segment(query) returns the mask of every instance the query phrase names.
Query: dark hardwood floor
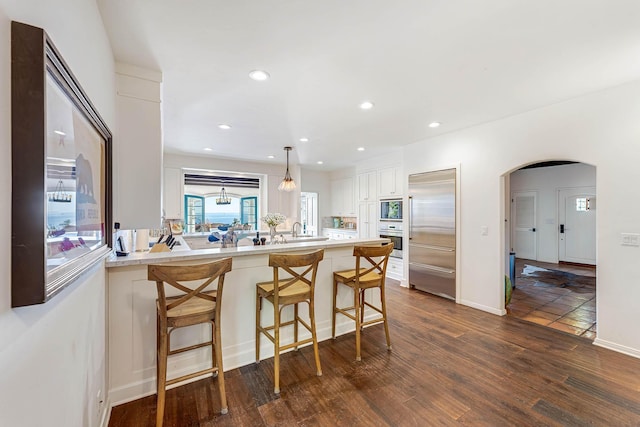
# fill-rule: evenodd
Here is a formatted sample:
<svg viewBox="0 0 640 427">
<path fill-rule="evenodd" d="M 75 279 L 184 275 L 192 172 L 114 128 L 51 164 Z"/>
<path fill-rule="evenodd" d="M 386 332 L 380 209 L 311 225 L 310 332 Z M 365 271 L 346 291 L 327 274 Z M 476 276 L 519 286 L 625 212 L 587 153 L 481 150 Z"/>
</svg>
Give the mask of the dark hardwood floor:
<svg viewBox="0 0 640 427">
<path fill-rule="evenodd" d="M 498 317 L 420 292 L 399 287 L 395 281 L 388 281 L 387 293 L 393 351 L 387 352 L 382 325 L 373 326 L 363 331 L 362 362 L 355 362 L 355 345 L 353 333 L 320 343 L 323 377 L 316 377 L 311 346 L 281 356 L 281 396 L 273 395 L 273 359 L 225 372 L 229 413 L 221 416 L 215 380 L 206 379 L 168 391 L 164 426 L 419 426 L 442 425 L 501 426 L 586 426 L 640 426 L 640 360 L 595 346 L 589 340 L 506 316 Z M 155 395 L 113 408 L 109 427 L 153 426 L 155 422 Z"/>
</svg>

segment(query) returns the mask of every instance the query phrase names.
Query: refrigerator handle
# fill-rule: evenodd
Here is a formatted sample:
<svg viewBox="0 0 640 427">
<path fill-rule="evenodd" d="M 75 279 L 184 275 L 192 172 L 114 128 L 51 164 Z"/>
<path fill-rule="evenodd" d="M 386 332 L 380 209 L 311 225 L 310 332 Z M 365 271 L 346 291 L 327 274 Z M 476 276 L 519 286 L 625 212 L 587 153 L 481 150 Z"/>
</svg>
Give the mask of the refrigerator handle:
<svg viewBox="0 0 640 427">
<path fill-rule="evenodd" d="M 413 197 L 411 196 L 408 197 L 409 203 L 409 225 L 408 223 L 409 229 L 409 240 L 412 240 L 412 226 L 413 206 Z"/>
</svg>

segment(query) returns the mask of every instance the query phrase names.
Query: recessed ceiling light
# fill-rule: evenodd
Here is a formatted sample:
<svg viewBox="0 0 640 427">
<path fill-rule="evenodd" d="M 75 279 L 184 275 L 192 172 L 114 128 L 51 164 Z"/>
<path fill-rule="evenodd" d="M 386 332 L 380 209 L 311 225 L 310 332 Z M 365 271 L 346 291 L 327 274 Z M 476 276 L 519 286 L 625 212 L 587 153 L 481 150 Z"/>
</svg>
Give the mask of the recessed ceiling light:
<svg viewBox="0 0 640 427">
<path fill-rule="evenodd" d="M 266 156 L 270 159 L 272 159 L 276 157 L 273 155 L 270 155 Z"/>
<path fill-rule="evenodd" d="M 439 122 L 431 122 L 429 125 L 430 128 L 436 128 L 440 126 L 442 124 Z"/>
<path fill-rule="evenodd" d="M 317 164 L 322 165 L 323 163 L 323 161 L 317 161 Z"/>
<path fill-rule="evenodd" d="M 365 151 L 365 148 L 363 147 L 359 147 L 358 146 L 357 151 Z"/>
<path fill-rule="evenodd" d="M 203 151 L 211 151 L 214 149 L 207 147 L 203 149 L 205 150 Z"/>
<path fill-rule="evenodd" d="M 231 129 L 231 126 L 227 124 L 219 124 L 218 127 L 219 128 L 223 130 L 227 130 Z"/>
<path fill-rule="evenodd" d="M 303 137 L 298 140 L 301 142 L 308 142 L 309 140 L 308 138 L 304 137 Z"/>
<path fill-rule="evenodd" d="M 270 77 L 269 73 L 263 70 L 254 70 L 249 73 L 249 77 L 254 80 L 257 81 L 264 81 L 269 79 Z"/>
<path fill-rule="evenodd" d="M 372 109 L 374 105 L 372 102 L 368 101 L 363 101 L 359 106 L 361 109 L 366 110 Z"/>
<path fill-rule="evenodd" d="M 58 135 L 62 136 L 66 136 L 66 133 L 62 131 L 56 130 L 54 130 L 54 134 L 55 133 Z"/>
</svg>

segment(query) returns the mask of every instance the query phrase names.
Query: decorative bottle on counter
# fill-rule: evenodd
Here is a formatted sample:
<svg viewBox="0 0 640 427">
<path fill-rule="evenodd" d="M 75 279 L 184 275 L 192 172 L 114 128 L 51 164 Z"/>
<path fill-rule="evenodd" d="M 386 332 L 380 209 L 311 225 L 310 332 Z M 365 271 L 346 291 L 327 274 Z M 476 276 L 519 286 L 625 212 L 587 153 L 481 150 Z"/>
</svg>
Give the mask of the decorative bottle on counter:
<svg viewBox="0 0 640 427">
<path fill-rule="evenodd" d="M 270 238 L 270 244 L 274 244 L 275 243 L 276 235 L 276 227 L 278 226 L 269 226 Z"/>
</svg>

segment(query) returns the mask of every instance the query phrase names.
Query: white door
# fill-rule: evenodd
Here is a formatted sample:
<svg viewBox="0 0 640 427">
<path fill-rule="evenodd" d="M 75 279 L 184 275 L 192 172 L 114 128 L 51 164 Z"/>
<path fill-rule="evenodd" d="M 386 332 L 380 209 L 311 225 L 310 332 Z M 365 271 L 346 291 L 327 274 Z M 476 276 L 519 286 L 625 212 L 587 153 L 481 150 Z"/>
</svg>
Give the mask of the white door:
<svg viewBox="0 0 640 427">
<path fill-rule="evenodd" d="M 514 192 L 512 195 L 512 208 L 511 212 L 512 218 L 512 238 L 513 248 L 518 258 L 537 260 L 536 210 L 536 192 Z"/>
<path fill-rule="evenodd" d="M 564 189 L 558 191 L 559 221 L 559 260 L 562 261 L 596 265 L 596 213 L 595 208 L 596 192 L 594 187 Z"/>
</svg>

